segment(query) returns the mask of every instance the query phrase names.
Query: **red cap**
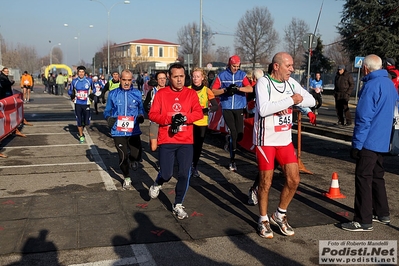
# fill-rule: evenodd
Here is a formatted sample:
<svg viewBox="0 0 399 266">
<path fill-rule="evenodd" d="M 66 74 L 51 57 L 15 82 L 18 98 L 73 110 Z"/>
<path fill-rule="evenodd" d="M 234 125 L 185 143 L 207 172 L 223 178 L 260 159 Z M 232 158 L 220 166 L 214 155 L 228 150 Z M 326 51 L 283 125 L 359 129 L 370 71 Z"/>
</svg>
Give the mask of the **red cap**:
<svg viewBox="0 0 399 266">
<path fill-rule="evenodd" d="M 236 64 L 240 64 L 240 57 L 238 55 L 234 55 L 230 57 L 229 60 L 229 65 Z"/>
</svg>

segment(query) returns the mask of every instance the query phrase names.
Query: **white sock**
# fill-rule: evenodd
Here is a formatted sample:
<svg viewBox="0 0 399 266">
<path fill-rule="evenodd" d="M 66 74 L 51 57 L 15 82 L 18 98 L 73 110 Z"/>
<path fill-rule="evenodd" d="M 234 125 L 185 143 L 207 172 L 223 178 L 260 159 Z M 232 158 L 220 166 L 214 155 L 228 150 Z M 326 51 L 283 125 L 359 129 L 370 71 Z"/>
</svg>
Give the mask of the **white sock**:
<svg viewBox="0 0 399 266">
<path fill-rule="evenodd" d="M 286 214 L 287 210 L 282 209 L 278 207 L 276 210 L 275 215 L 277 219 L 282 220 L 283 218 Z"/>
<path fill-rule="evenodd" d="M 260 223 L 264 221 L 269 221 L 268 215 L 264 215 L 266 216 L 259 216 L 258 224 L 259 223 Z"/>
</svg>

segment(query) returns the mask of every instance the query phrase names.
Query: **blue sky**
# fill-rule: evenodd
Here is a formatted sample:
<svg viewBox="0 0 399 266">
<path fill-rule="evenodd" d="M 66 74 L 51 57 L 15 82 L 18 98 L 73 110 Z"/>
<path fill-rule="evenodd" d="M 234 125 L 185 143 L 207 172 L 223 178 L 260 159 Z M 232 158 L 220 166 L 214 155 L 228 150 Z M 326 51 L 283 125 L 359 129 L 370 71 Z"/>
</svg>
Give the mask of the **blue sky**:
<svg viewBox="0 0 399 266">
<path fill-rule="evenodd" d="M 0 32 L 8 46 L 21 44 L 35 47 L 39 57 L 49 54 L 52 47 L 60 43 L 64 56 L 64 60 L 68 65 L 77 64 L 79 57 L 79 41 L 74 38 L 80 33 L 80 55 L 83 60 L 90 62 L 95 53 L 107 42 L 107 10 L 110 10 L 110 41 L 118 43 L 144 38 L 152 38 L 172 42 L 177 42 L 177 33 L 181 28 L 189 23 L 195 22 L 199 23 L 200 17 L 200 0 L 130 0 L 130 4 L 114 4 L 123 2 L 123 0 L 101 0 L 105 7 L 99 3 L 88 0 L 13 0 L 1 4 Z M 321 0 L 203 0 L 203 16 L 204 22 L 211 26 L 212 30 L 218 32 L 234 33 L 239 20 L 246 12 L 256 6 L 266 6 L 274 19 L 274 28 L 279 33 L 281 44 L 284 30 L 294 17 L 304 20 L 313 33 L 322 1 Z M 329 44 L 338 36 L 335 26 L 339 23 L 344 0 L 324 0 L 323 8 L 318 28 L 324 44 Z M 236 39 L 232 36 L 216 35 L 213 40 L 215 49 L 219 46 L 231 46 L 230 52 L 234 52 L 233 45 Z M 276 51 L 284 48 L 280 45 Z M 64 27 L 65 22 L 70 26 Z"/>
</svg>

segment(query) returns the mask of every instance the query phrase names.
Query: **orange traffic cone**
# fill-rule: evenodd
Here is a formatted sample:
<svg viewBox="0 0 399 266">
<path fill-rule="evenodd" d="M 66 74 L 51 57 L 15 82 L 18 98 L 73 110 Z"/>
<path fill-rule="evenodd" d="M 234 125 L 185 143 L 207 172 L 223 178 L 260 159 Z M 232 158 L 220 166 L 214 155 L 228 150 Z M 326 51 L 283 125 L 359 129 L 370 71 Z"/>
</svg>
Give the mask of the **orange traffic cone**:
<svg viewBox="0 0 399 266">
<path fill-rule="evenodd" d="M 322 194 L 327 197 L 332 199 L 339 198 L 346 198 L 346 196 L 342 194 L 341 194 L 339 186 L 338 177 L 338 175 L 335 171 L 332 175 L 332 179 L 330 187 L 329 192 L 325 193 Z"/>
</svg>

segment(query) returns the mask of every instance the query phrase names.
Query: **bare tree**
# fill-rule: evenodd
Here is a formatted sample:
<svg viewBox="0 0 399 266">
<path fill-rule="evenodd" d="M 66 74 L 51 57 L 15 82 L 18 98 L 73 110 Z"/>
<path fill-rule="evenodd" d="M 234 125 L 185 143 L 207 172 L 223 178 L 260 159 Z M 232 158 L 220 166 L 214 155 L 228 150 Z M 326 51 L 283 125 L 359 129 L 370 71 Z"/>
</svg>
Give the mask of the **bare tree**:
<svg viewBox="0 0 399 266">
<path fill-rule="evenodd" d="M 199 29 L 199 25 L 194 22 L 188 24 L 181 28 L 178 32 L 178 41 L 180 44 L 180 52 L 182 57 L 185 54 L 193 54 L 193 64 L 198 66 L 199 58 L 200 40 Z M 202 51 L 203 55 L 207 55 L 210 51 L 211 42 L 213 35 L 212 29 L 203 22 L 203 36 L 202 34 L 203 42 L 203 47 Z"/>
<path fill-rule="evenodd" d="M 238 22 L 236 33 L 236 44 L 235 48 L 241 56 L 252 63 L 254 69 L 256 63 L 271 56 L 275 48 L 278 41 L 278 33 L 273 27 L 274 21 L 266 7 L 255 7 L 251 10 L 248 10 Z"/>
<path fill-rule="evenodd" d="M 57 64 L 61 64 L 63 60 L 63 53 L 60 47 L 57 46 L 52 49 L 52 63 Z"/>
<path fill-rule="evenodd" d="M 284 46 L 287 52 L 293 57 L 294 61 L 294 68 L 298 68 L 301 64 L 305 50 L 303 47 L 303 37 L 309 30 L 309 25 L 303 20 L 296 18 L 292 18 L 291 23 L 284 30 L 285 35 L 284 36 L 284 41 L 286 42 Z"/>
<path fill-rule="evenodd" d="M 336 66 L 340 65 L 344 65 L 348 66 L 351 65 L 350 57 L 349 54 L 343 46 L 341 42 L 340 43 L 341 38 L 340 37 L 336 37 L 333 42 L 332 44 L 326 45 L 325 46 L 325 55 L 332 60 L 332 65 Z"/>
<path fill-rule="evenodd" d="M 221 47 L 220 45 L 216 50 L 216 61 L 221 62 L 226 62 L 227 64 L 228 59 L 231 55 L 230 51 L 230 47 L 226 46 Z"/>
</svg>

